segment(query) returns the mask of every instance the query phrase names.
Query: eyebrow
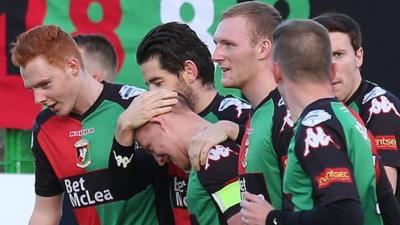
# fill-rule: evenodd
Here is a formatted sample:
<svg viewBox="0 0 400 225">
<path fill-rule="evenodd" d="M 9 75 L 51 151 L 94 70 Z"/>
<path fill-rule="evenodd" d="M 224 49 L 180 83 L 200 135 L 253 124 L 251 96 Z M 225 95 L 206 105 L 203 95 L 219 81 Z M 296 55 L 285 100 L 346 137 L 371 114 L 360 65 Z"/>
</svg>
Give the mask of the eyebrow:
<svg viewBox="0 0 400 225">
<path fill-rule="evenodd" d="M 47 79 L 41 81 L 27 88 L 36 88 L 41 86 L 45 83 L 50 82 L 50 79 L 47 78 Z"/>
</svg>

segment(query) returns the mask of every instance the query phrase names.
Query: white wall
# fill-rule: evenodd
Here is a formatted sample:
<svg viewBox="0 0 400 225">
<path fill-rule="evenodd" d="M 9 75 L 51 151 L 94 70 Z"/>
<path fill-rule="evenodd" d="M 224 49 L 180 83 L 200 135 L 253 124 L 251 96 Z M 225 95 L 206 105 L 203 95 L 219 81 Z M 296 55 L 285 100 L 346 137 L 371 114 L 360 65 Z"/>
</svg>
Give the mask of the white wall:
<svg viewBox="0 0 400 225">
<path fill-rule="evenodd" d="M 34 174 L 6 174 L 0 173 L 0 224 L 9 225 L 24 225 L 28 224 L 29 217 L 33 209 L 35 195 L 34 192 Z"/>
</svg>

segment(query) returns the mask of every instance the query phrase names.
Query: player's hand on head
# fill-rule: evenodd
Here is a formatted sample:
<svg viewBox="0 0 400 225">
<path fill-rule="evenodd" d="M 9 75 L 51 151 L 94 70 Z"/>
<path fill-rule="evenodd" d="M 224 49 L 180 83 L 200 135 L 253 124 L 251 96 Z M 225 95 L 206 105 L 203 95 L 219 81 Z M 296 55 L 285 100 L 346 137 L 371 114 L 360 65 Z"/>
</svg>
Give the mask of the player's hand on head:
<svg viewBox="0 0 400 225">
<path fill-rule="evenodd" d="M 243 223 L 249 225 L 265 225 L 267 216 L 273 209 L 273 208 L 270 203 L 269 203 L 263 198 L 259 196 L 245 192 L 243 196 L 244 197 L 240 204 L 241 208 L 240 213 L 240 217 Z"/>
<path fill-rule="evenodd" d="M 223 142 L 227 140 L 230 136 L 228 135 L 224 121 L 219 121 L 198 133 L 192 137 L 188 152 L 191 163 L 192 168 L 197 171 L 201 168 L 200 167 L 206 163 L 207 158 L 209 150 L 214 146 Z"/>
<path fill-rule="evenodd" d="M 178 100 L 176 98 L 178 93 L 168 90 L 164 89 L 155 90 L 146 92 L 135 98 L 127 109 L 121 114 L 120 119 L 123 120 L 130 129 L 136 129 L 146 123 L 151 119 L 156 116 L 166 113 L 172 110 L 171 106 L 176 104 Z"/>
</svg>

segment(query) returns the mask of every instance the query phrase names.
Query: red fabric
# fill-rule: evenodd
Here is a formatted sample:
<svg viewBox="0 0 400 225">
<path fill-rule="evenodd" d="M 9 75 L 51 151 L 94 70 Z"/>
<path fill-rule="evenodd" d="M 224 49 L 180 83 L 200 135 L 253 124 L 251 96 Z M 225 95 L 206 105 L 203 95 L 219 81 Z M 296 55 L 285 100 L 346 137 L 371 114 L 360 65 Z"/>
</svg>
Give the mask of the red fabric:
<svg viewBox="0 0 400 225">
<path fill-rule="evenodd" d="M 0 104 L 1 108 L 0 113 L 0 127 L 5 128 L 27 129 L 31 129 L 36 115 L 41 110 L 41 106 L 34 104 L 34 100 L 33 93 L 29 90 L 25 89 L 21 77 L 17 74 L 8 74 L 7 68 L 8 62 L 12 59 L 7 59 L 7 53 L 9 50 L 10 43 L 7 43 L 7 25 L 6 23 L 9 16 L 4 12 L 0 12 Z M 42 24 L 46 9 L 46 4 L 45 0 L 28 0 L 28 8 L 26 14 L 25 20 L 30 22 L 25 24 L 25 29 L 28 29 L 34 26 Z M 17 1 L 12 4 L 19 4 Z"/>
</svg>

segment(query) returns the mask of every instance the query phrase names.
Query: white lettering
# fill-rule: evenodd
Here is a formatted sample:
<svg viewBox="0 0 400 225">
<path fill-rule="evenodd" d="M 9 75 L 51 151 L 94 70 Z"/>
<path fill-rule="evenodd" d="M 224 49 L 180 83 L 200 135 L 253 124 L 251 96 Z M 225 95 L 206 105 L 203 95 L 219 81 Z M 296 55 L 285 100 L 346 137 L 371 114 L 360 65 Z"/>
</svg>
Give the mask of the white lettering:
<svg viewBox="0 0 400 225">
<path fill-rule="evenodd" d="M 69 179 L 65 179 L 64 181 L 67 193 L 71 193 L 72 192 L 71 181 Z"/>
<path fill-rule="evenodd" d="M 113 196 L 111 194 L 109 189 L 105 189 L 107 190 L 104 190 L 104 199 L 108 201 L 113 200 Z"/>
<path fill-rule="evenodd" d="M 93 192 L 90 192 L 84 185 L 85 180 L 81 177 L 78 181 L 72 181 L 68 179 L 64 180 L 66 190 L 70 199 L 70 201 L 73 207 L 79 207 L 84 206 L 93 205 L 107 201 L 110 201 L 114 199 L 109 189 L 102 190 Z"/>
<path fill-rule="evenodd" d="M 72 193 L 74 194 L 69 194 L 69 196 L 71 203 L 73 207 L 79 207 L 81 206 L 78 195 L 77 193 Z"/>
</svg>

